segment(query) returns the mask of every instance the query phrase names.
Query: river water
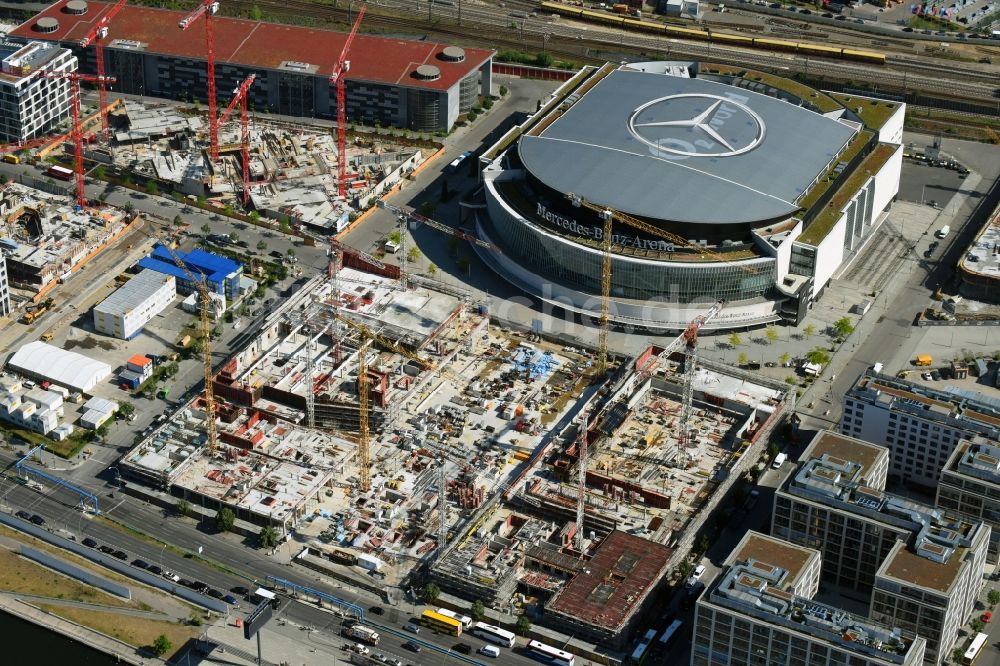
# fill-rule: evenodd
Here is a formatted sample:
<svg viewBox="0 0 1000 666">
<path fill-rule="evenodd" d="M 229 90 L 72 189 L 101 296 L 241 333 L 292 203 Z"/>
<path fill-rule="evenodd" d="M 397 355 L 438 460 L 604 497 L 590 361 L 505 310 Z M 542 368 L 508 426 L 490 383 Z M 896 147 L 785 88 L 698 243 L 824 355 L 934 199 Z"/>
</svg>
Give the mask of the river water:
<svg viewBox="0 0 1000 666">
<path fill-rule="evenodd" d="M 43 628 L 0 611 L 0 645 L 4 645 L 2 662 L 6 664 L 29 664 L 35 666 L 111 666 L 117 663 L 114 658 Z"/>
</svg>

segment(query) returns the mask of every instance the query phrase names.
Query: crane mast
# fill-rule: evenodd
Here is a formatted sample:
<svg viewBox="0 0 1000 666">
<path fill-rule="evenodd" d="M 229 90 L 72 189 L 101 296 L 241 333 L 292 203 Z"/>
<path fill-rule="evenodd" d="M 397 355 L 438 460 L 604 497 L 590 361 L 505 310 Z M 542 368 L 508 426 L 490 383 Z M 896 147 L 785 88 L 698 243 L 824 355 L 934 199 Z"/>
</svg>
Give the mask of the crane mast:
<svg viewBox="0 0 1000 666">
<path fill-rule="evenodd" d="M 107 86 L 104 80 L 106 74 L 103 42 L 108 34 L 108 26 L 110 22 L 121 10 L 126 4 L 126 0 L 118 0 L 97 22 L 84 38 L 80 40 L 80 47 L 85 48 L 93 44 L 95 52 L 96 72 L 100 80 L 97 83 L 99 99 L 99 107 L 98 112 L 100 116 L 103 136 L 107 139 L 110 133 L 107 112 Z"/>
<path fill-rule="evenodd" d="M 213 17 L 217 12 L 220 5 L 217 0 L 203 0 L 202 4 L 180 21 L 178 25 L 182 31 L 186 30 L 199 18 L 204 17 L 206 41 L 208 101 L 210 148 L 210 159 L 214 164 L 218 159 L 218 135 L 215 69 L 214 28 Z"/>
<path fill-rule="evenodd" d="M 358 15 L 345 42 L 340 55 L 329 78 L 329 82 L 335 85 L 337 110 L 338 177 L 338 192 L 340 197 L 346 197 L 346 167 L 347 163 L 346 154 L 346 74 L 350 68 L 350 62 L 346 57 L 359 28 L 368 6 L 363 4 L 359 10 Z"/>
</svg>

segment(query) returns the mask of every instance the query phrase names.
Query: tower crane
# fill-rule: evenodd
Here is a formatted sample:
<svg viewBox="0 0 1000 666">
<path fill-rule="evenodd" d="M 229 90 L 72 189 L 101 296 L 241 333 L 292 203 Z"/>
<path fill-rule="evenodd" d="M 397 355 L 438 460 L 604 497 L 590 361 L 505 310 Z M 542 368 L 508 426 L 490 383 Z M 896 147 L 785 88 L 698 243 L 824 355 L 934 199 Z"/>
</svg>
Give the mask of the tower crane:
<svg viewBox="0 0 1000 666">
<path fill-rule="evenodd" d="M 169 254 L 174 263 L 197 290 L 199 299 L 199 315 L 200 331 L 202 335 L 202 361 L 204 365 L 206 429 L 208 447 L 210 452 L 214 452 L 217 447 L 217 433 L 215 417 L 215 404 L 213 384 L 213 370 L 211 344 L 211 326 L 209 308 L 213 307 L 207 286 L 205 276 L 195 277 L 169 243 L 155 234 L 151 234 Z"/>
<path fill-rule="evenodd" d="M 647 233 L 664 239 L 676 245 L 691 249 L 709 258 L 735 265 L 745 272 L 755 276 L 759 273 L 754 269 L 734 262 L 723 255 L 693 244 L 681 237 L 616 210 L 594 204 L 577 195 L 571 193 L 566 195 L 574 206 L 587 208 L 597 213 L 604 223 L 602 243 L 602 280 L 599 361 L 607 356 L 607 337 L 611 279 L 611 242 L 612 234 L 611 221 L 617 220 Z M 660 354 L 639 370 L 645 373 L 652 373 L 661 361 L 683 342 L 685 356 L 679 444 L 682 448 L 686 446 L 689 433 L 693 398 L 693 381 L 696 362 L 696 348 L 698 334 L 702 327 L 717 316 L 725 306 L 725 301 L 719 300 L 704 313 L 694 318 L 680 335 L 668 344 Z"/>
<path fill-rule="evenodd" d="M 187 30 L 198 18 L 204 17 L 207 54 L 207 77 L 210 147 L 210 159 L 214 164 L 218 159 L 218 143 L 217 108 L 215 72 L 214 31 L 213 17 L 218 11 L 220 4 L 217 0 L 202 0 L 201 4 L 179 22 L 179 28 L 183 31 Z"/>
<path fill-rule="evenodd" d="M 256 74 L 251 74 L 234 91 L 234 95 L 229 104 L 218 118 L 218 126 L 221 127 L 229 118 L 236 105 L 240 104 L 240 136 L 242 167 L 243 197 L 244 206 L 248 205 L 250 198 L 249 171 L 249 154 L 250 134 L 248 120 L 248 102 L 247 98 L 248 90 L 255 80 Z"/>
<path fill-rule="evenodd" d="M 107 87 L 104 81 L 105 73 L 105 66 L 103 41 L 107 36 L 109 23 L 121 10 L 126 4 L 126 0 L 118 0 L 115 4 L 97 21 L 87 34 L 79 42 L 80 48 L 86 48 L 93 44 L 95 52 L 96 66 L 96 74 L 100 79 L 97 84 L 99 99 L 99 111 L 103 136 L 107 138 L 109 134 L 109 126 L 107 114 Z"/>
<path fill-rule="evenodd" d="M 588 463 L 587 455 L 588 439 L 588 410 L 586 407 L 580 411 L 580 420 L 577 445 L 578 451 L 578 480 L 576 518 L 576 545 L 582 559 L 584 553 L 584 524 L 586 493 L 586 475 Z"/>
<path fill-rule="evenodd" d="M 338 174 L 338 192 L 341 197 L 346 197 L 346 108 L 346 85 L 345 76 L 350 68 L 350 61 L 346 59 L 350 47 L 357 33 L 368 6 L 363 4 L 359 10 L 357 17 L 345 42 L 340 55 L 329 78 L 329 82 L 335 85 L 336 93 L 337 117 Z"/>
<path fill-rule="evenodd" d="M 29 140 L 2 145 L 0 145 L 0 154 L 7 154 L 35 148 L 64 141 L 72 137 L 72 132 L 53 137 L 51 136 L 41 137 Z"/>
<path fill-rule="evenodd" d="M 88 75 L 75 72 L 57 72 L 41 70 L 39 75 L 43 78 L 69 80 L 71 87 L 70 104 L 72 123 L 71 136 L 74 144 L 75 176 L 77 204 L 82 207 L 87 205 L 84 183 L 83 158 L 83 140 L 80 113 L 80 81 L 95 83 L 113 83 L 116 79 L 112 77 Z"/>
</svg>

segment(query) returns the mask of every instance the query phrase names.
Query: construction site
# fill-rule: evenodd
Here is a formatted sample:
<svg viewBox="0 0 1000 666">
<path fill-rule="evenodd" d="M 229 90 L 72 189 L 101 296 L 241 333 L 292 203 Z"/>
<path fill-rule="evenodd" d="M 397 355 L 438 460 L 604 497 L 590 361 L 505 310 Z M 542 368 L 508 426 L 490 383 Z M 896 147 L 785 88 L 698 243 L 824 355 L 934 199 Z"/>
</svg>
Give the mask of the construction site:
<svg viewBox="0 0 1000 666">
<path fill-rule="evenodd" d="M 227 206 L 305 227 L 322 234 L 337 233 L 378 198 L 424 162 L 426 146 L 403 145 L 386 136 L 357 134 L 345 143 L 345 196 L 340 196 L 338 172 L 339 166 L 337 139 L 328 128 L 287 123 L 250 116 L 247 121 L 247 144 L 242 143 L 243 127 L 233 116 L 223 115 L 219 120 L 218 161 L 210 161 L 208 127 L 198 111 L 170 104 L 127 101 L 108 116 L 115 142 L 90 148 L 84 156 L 161 183 L 160 188 L 196 198 L 201 197 L 219 207 Z"/>
<path fill-rule="evenodd" d="M 6 267 L 13 300 L 35 300 L 56 284 L 69 279 L 70 275 L 94 256 L 112 244 L 132 222 L 125 211 L 108 206 L 80 208 L 67 201 L 65 197 L 51 194 L 14 183 L 8 183 L 0 187 L 0 217 L 3 221 L 3 235 L 0 242 L 6 261 Z"/>
</svg>

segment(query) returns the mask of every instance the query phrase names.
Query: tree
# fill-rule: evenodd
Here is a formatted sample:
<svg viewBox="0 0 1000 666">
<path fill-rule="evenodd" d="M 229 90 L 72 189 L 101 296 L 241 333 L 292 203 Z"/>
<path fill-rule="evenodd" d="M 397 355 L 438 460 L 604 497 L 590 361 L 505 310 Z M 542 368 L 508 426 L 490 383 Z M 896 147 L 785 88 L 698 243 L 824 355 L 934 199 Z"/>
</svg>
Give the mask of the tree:
<svg viewBox="0 0 1000 666">
<path fill-rule="evenodd" d="M 183 226 L 184 222 L 181 216 L 178 213 L 173 219 L 173 224 L 176 226 Z"/>
<path fill-rule="evenodd" d="M 204 206 L 207 200 L 204 194 L 199 194 L 196 198 L 197 203 L 201 206 Z"/>
<path fill-rule="evenodd" d="M 515 628 L 515 633 L 522 636 L 526 636 L 530 631 L 532 624 L 529 617 L 523 614 L 518 617 Z"/>
<path fill-rule="evenodd" d="M 508 88 L 504 85 L 499 86 L 499 93 L 501 97 L 506 96 L 508 92 Z"/>
<path fill-rule="evenodd" d="M 263 251 L 267 249 L 268 246 L 265 240 L 260 240 L 256 245 L 257 250 Z"/>
<path fill-rule="evenodd" d="M 435 583 L 431 582 L 426 584 L 423 591 L 423 597 L 426 602 L 433 604 L 440 597 L 441 591 L 439 587 Z"/>
<path fill-rule="evenodd" d="M 226 216 L 233 216 L 234 212 L 234 207 L 230 204 L 227 203 L 223 208 L 223 211 Z"/>
<path fill-rule="evenodd" d="M 985 627 L 985 622 L 977 616 L 969 624 L 972 631 L 977 634 L 982 632 Z"/>
<path fill-rule="evenodd" d="M 263 18 L 263 13 L 261 9 L 255 4 L 251 8 L 249 16 L 251 20 L 256 21 L 261 21 Z"/>
<path fill-rule="evenodd" d="M 286 251 L 286 255 L 289 257 L 294 257 L 296 254 L 294 248 L 289 247 Z"/>
<path fill-rule="evenodd" d="M 125 401 L 120 403 L 119 404 L 118 414 L 123 418 L 127 419 L 135 414 L 135 406 L 130 402 Z"/>
<path fill-rule="evenodd" d="M 177 502 L 175 506 L 175 510 L 178 515 L 184 516 L 188 516 L 191 511 L 191 505 L 186 499 L 182 499 Z"/>
<path fill-rule="evenodd" d="M 152 650 L 156 656 L 161 657 L 167 653 L 173 646 L 169 638 L 165 635 L 161 633 L 154 641 L 152 645 Z"/>
<path fill-rule="evenodd" d="M 539 67 L 545 68 L 551 67 L 553 63 L 553 56 L 547 52 L 543 52 L 536 55 L 534 64 Z"/>
<path fill-rule="evenodd" d="M 401 245 L 401 235 L 400 231 L 396 230 L 388 234 L 387 239 L 391 242 L 397 245 Z"/>
<path fill-rule="evenodd" d="M 201 226 L 200 229 L 203 233 L 204 234 L 209 234 L 211 229 L 209 225 L 206 223 Z"/>
<path fill-rule="evenodd" d="M 93 173 L 94 177 L 98 179 L 103 179 L 106 174 L 106 169 L 103 165 L 99 165 L 94 168 Z"/>
<path fill-rule="evenodd" d="M 133 202 L 129 201 L 124 204 L 123 208 L 128 216 L 131 216 L 134 212 L 135 208 Z"/>
<path fill-rule="evenodd" d="M 473 620 L 478 622 L 483 620 L 485 617 L 485 607 L 482 601 L 477 600 L 473 602 L 470 611 L 470 613 Z"/>
<path fill-rule="evenodd" d="M 471 110 L 467 112 L 467 118 L 468 122 L 473 122 L 478 118 L 478 114 L 475 110 Z"/>
<path fill-rule="evenodd" d="M 774 343 L 779 339 L 779 335 L 776 329 L 772 326 L 768 326 L 765 330 L 765 337 L 769 345 Z"/>
<path fill-rule="evenodd" d="M 407 261 L 414 262 L 418 261 L 421 256 L 421 253 L 419 249 L 415 247 L 411 247 L 407 253 Z"/>
<path fill-rule="evenodd" d="M 239 239 L 239 234 L 234 231 L 229 234 L 230 239 L 233 243 L 237 243 Z"/>
<path fill-rule="evenodd" d="M 964 659 L 965 650 L 960 647 L 956 647 L 953 649 L 952 660 L 954 663 L 959 664 L 963 663 Z"/>
<path fill-rule="evenodd" d="M 678 566 L 677 570 L 681 577 L 682 578 L 687 578 L 691 574 L 694 569 L 694 564 L 685 558 Z"/>
<path fill-rule="evenodd" d="M 220 532 L 227 532 L 231 530 L 235 522 L 236 517 L 233 511 L 226 506 L 218 511 L 216 518 L 216 524 Z"/>
<path fill-rule="evenodd" d="M 123 185 L 128 186 L 132 185 L 134 183 L 130 174 L 126 173 L 121 177 L 121 181 Z"/>
<path fill-rule="evenodd" d="M 814 335 L 816 331 L 815 326 L 810 323 L 803 328 L 803 332 L 804 336 L 808 339 Z"/>
<path fill-rule="evenodd" d="M 806 353 L 805 358 L 811 363 L 819 365 L 826 365 L 831 361 L 829 353 L 822 347 L 818 347 Z"/>
<path fill-rule="evenodd" d="M 782 365 L 783 366 L 789 362 L 790 358 L 790 354 L 787 352 L 783 352 L 779 357 L 779 361 Z"/>
<path fill-rule="evenodd" d="M 148 180 L 146 183 L 146 188 L 147 192 L 151 195 L 158 195 L 159 191 L 158 183 L 154 180 Z"/>
<path fill-rule="evenodd" d="M 850 319 L 846 316 L 837 320 L 833 325 L 834 330 L 839 337 L 845 337 L 849 335 L 854 331 L 854 327 Z"/>
<path fill-rule="evenodd" d="M 248 217 L 253 224 L 259 223 L 260 217 L 260 213 L 257 211 L 251 211 L 248 215 Z"/>
<path fill-rule="evenodd" d="M 435 264 L 432 263 L 428 266 L 427 271 L 429 275 L 434 276 L 438 271 L 438 270 Z"/>
<path fill-rule="evenodd" d="M 278 543 L 279 537 L 277 530 L 272 526 L 268 525 L 263 527 L 260 531 L 258 536 L 259 542 L 261 547 L 266 549 L 275 547 Z"/>
<path fill-rule="evenodd" d="M 1000 604 L 1000 591 L 995 589 L 991 589 L 988 593 L 987 600 L 991 609 L 998 604 Z"/>
<path fill-rule="evenodd" d="M 736 331 L 730 334 L 728 340 L 730 345 L 734 348 L 740 346 L 742 343 L 742 339 Z"/>
<path fill-rule="evenodd" d="M 741 352 L 738 357 L 738 365 L 741 367 L 747 365 L 749 359 L 747 353 Z"/>
</svg>

